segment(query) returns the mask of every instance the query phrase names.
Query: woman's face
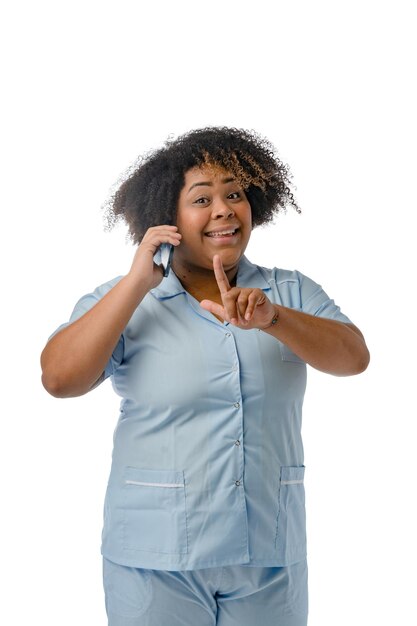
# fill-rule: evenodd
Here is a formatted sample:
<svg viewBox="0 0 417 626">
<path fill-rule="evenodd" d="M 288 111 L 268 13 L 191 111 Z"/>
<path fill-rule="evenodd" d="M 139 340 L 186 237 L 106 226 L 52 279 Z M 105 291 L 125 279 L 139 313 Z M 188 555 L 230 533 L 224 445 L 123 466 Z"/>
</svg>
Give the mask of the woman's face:
<svg viewBox="0 0 417 626">
<path fill-rule="evenodd" d="M 194 167 L 185 173 L 185 183 L 180 193 L 177 208 L 177 227 L 182 236 L 180 245 L 174 249 L 174 267 L 186 269 L 213 269 L 212 260 L 215 254 L 219 254 L 226 271 L 235 268 L 243 255 L 249 240 L 252 228 L 251 208 L 244 191 L 229 172 L 205 167 Z"/>
</svg>

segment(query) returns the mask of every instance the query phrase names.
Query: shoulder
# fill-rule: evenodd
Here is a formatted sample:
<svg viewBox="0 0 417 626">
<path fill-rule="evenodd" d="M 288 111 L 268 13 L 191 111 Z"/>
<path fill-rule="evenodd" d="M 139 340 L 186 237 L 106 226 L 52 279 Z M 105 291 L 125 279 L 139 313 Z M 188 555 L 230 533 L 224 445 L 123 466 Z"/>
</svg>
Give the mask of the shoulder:
<svg viewBox="0 0 417 626">
<path fill-rule="evenodd" d="M 242 269 L 241 275 L 243 279 L 242 283 L 246 286 L 256 286 L 268 291 L 270 299 L 274 302 L 283 306 L 300 310 L 313 315 L 319 315 L 330 317 L 344 321 L 349 321 L 347 317 L 341 314 L 339 309 L 329 297 L 320 284 L 298 270 L 283 269 L 278 267 L 268 268 L 250 262 L 244 257 L 238 270 Z"/>
<path fill-rule="evenodd" d="M 90 292 L 83 295 L 77 302 L 73 311 L 72 318 L 76 317 L 85 312 L 93 306 L 111 290 L 124 276 L 118 276 L 98 286 Z"/>
<path fill-rule="evenodd" d="M 299 286 L 306 280 L 310 280 L 303 274 L 297 270 L 292 270 L 276 267 L 268 268 L 251 262 L 245 257 L 243 257 L 239 266 L 239 272 L 242 278 L 248 280 L 258 278 L 258 281 L 263 281 L 270 286 L 272 282 L 277 285 L 289 283 L 295 286 Z"/>
<path fill-rule="evenodd" d="M 267 268 L 260 266 L 258 266 L 259 271 L 264 275 L 268 282 L 273 282 L 277 284 L 292 283 L 299 285 L 303 280 L 306 277 L 297 270 L 292 270 L 280 268 L 279 267 Z"/>
<path fill-rule="evenodd" d="M 111 290 L 123 277 L 122 275 L 115 277 L 110 280 L 103 283 L 95 288 L 93 292 L 91 292 L 101 297 L 103 296 Z"/>
<path fill-rule="evenodd" d="M 101 284 L 94 288 L 90 292 L 86 293 L 80 297 L 76 305 L 77 306 L 86 302 L 96 302 L 104 296 L 124 277 L 122 276 L 118 276 L 114 278 Z"/>
</svg>

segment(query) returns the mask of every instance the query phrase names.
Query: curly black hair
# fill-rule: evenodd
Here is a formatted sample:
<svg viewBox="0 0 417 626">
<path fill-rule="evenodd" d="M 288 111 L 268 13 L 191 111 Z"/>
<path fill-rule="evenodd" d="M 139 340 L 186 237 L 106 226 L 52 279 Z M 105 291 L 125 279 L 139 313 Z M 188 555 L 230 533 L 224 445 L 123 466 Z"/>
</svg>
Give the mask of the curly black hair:
<svg viewBox="0 0 417 626">
<path fill-rule="evenodd" d="M 190 168 L 206 166 L 231 172 L 245 192 L 251 207 L 253 227 L 271 222 L 276 214 L 290 205 L 297 211 L 301 212 L 290 189 L 292 177 L 288 165 L 280 162 L 270 141 L 254 131 L 225 127 L 208 127 L 194 130 L 180 136 L 176 139 L 168 138 L 163 147 L 140 156 L 125 174 L 123 181 L 104 206 L 107 229 L 111 229 L 121 218 L 127 223 L 130 236 L 134 243 L 139 243 L 149 227 L 161 224 L 175 224 L 178 199 L 185 182 L 185 174 Z"/>
</svg>

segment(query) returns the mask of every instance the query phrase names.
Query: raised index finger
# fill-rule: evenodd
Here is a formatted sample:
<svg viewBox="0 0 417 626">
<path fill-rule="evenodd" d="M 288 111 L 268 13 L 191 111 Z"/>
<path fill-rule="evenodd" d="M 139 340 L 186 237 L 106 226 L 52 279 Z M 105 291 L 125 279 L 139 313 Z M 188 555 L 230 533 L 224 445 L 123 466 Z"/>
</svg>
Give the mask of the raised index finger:
<svg viewBox="0 0 417 626">
<path fill-rule="evenodd" d="M 218 284 L 221 295 L 226 294 L 231 288 L 227 277 L 224 271 L 220 256 L 218 255 L 214 255 L 213 260 L 213 267 L 215 275 L 216 280 Z"/>
</svg>

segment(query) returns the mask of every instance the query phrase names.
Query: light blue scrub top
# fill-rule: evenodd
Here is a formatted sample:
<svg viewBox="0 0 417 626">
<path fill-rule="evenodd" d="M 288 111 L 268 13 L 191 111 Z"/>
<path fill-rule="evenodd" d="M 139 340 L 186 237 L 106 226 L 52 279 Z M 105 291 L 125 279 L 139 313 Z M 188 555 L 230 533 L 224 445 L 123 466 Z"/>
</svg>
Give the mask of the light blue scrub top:
<svg viewBox="0 0 417 626">
<path fill-rule="evenodd" d="M 198 302 L 185 290 L 172 270 L 158 287 L 150 291 L 137 308 L 126 327 L 105 370 L 106 377 L 111 376 L 114 389 L 122 398 L 119 419 L 115 430 L 112 466 L 105 499 L 102 553 L 109 560 L 128 566 L 154 569 L 183 570 L 241 564 L 251 566 L 285 566 L 303 559 L 306 554 L 303 447 L 301 435 L 302 407 L 306 383 L 306 364 L 281 342 L 260 330 L 242 330 L 218 319 L 200 307 Z M 318 284 L 297 271 L 265 268 L 252 264 L 243 256 L 238 267 L 237 285 L 261 288 L 272 302 L 310 314 L 350 323 Z M 118 277 L 100 286 L 77 303 L 69 322 L 82 316 L 123 277 Z"/>
</svg>

